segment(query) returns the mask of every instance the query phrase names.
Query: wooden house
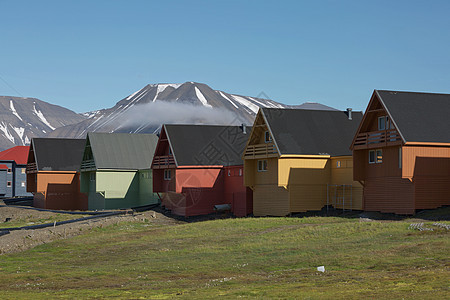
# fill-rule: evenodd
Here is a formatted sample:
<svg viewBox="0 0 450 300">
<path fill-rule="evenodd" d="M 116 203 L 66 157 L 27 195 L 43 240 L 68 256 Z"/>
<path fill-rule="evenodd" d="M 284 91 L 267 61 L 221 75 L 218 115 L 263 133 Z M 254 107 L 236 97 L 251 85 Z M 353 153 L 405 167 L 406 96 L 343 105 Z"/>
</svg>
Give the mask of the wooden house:
<svg viewBox="0 0 450 300">
<path fill-rule="evenodd" d="M 253 190 L 253 212 L 255 216 L 284 216 L 292 213 L 319 210 L 328 204 L 337 208 L 362 210 L 362 190 L 361 185 L 353 180 L 353 162 L 349 146 L 362 116 L 361 112 L 329 110 L 311 110 L 295 109 L 261 108 L 256 116 L 251 134 L 243 155 L 244 161 L 244 184 Z"/>
<path fill-rule="evenodd" d="M 152 161 L 158 138 L 155 134 L 102 133 L 88 133 L 81 166 L 81 192 L 85 193 L 88 197 L 88 206 L 90 210 L 129 208 L 134 207 L 158 203 L 158 196 L 152 190 L 152 171 L 150 167 Z"/>
<path fill-rule="evenodd" d="M 39 208 L 69 210 L 87 210 L 87 197 L 80 192 L 80 175 L 79 171 L 85 144 L 85 139 L 43 138 L 33 138 L 31 142 L 27 163 L 26 171 L 27 175 L 27 191 L 34 195 L 33 205 Z"/>
<path fill-rule="evenodd" d="M 429 209 L 450 204 L 450 94 L 441 94 L 374 90 L 361 123 L 351 145 L 353 151 L 354 169 L 354 179 L 361 182 L 364 187 L 364 209 L 368 211 L 390 212 L 400 214 L 414 214 L 417 209 Z"/>
<path fill-rule="evenodd" d="M 214 212 L 215 206 L 219 205 L 228 206 L 236 216 L 245 216 L 252 212 L 252 192 L 243 185 L 243 163 L 241 156 L 247 140 L 250 127 L 244 126 L 187 125 L 163 125 L 152 165 L 153 173 L 153 188 L 155 192 L 163 192 L 162 206 L 170 210 L 175 214 L 185 216 L 191 216 L 208 214 Z"/>
<path fill-rule="evenodd" d="M 32 194 L 26 192 L 26 167 L 28 154 L 29 150 L 29 146 L 16 146 L 14 147 L 0 152 L 0 169 L 4 171 L 0 173 L 0 197 L 5 197 L 32 196 Z"/>
</svg>

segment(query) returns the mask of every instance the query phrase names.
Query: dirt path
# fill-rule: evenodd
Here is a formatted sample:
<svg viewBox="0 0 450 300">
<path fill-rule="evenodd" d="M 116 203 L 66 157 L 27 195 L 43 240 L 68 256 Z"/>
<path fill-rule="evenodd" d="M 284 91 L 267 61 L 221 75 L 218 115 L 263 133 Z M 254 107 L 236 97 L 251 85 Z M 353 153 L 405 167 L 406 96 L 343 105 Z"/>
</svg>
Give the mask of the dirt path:
<svg viewBox="0 0 450 300">
<path fill-rule="evenodd" d="M 124 222 L 149 222 L 162 225 L 175 225 L 183 222 L 165 216 L 155 211 L 147 211 L 138 213 L 123 215 L 112 216 L 89 220 L 40 229 L 28 230 L 18 230 L 12 231 L 8 234 L 0 236 L 0 254 L 19 252 L 32 248 L 36 246 L 54 241 L 84 234 L 95 228 L 107 226 Z M 25 209 L 17 207 L 0 207 L 0 222 L 5 222 L 6 218 L 10 222 L 21 220 L 29 220 L 50 218 L 58 213 Z M 82 215 L 74 215 L 72 219 L 80 218 Z"/>
</svg>

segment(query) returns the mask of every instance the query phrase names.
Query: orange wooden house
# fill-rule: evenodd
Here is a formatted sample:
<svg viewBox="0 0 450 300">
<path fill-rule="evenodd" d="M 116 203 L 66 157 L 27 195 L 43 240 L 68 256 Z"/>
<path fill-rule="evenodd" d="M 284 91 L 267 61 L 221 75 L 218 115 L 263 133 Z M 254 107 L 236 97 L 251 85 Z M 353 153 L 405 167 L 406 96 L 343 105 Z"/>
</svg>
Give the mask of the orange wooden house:
<svg viewBox="0 0 450 300">
<path fill-rule="evenodd" d="M 236 216 L 246 216 L 252 212 L 252 191 L 244 186 L 243 179 L 243 163 L 241 156 L 247 140 L 250 127 L 205 125 L 163 125 L 156 149 L 152 164 L 153 176 L 153 192 L 162 193 L 161 205 L 177 215 L 188 216 L 203 215 L 213 213 L 216 205 L 228 206 Z"/>
<path fill-rule="evenodd" d="M 86 140 L 81 139 L 41 138 L 33 138 L 31 142 L 26 170 L 27 176 L 27 191 L 34 195 L 33 206 L 40 208 L 68 210 L 86 210 L 88 207 L 88 200 L 86 195 L 80 192 L 80 168 Z"/>
<path fill-rule="evenodd" d="M 391 212 L 401 214 L 414 214 L 417 209 L 431 209 L 450 204 L 450 94 L 441 94 L 375 90 L 371 98 L 361 123 L 352 143 L 354 166 L 354 179 L 360 182 L 364 186 L 363 199 L 364 210 L 371 211 Z"/>
</svg>

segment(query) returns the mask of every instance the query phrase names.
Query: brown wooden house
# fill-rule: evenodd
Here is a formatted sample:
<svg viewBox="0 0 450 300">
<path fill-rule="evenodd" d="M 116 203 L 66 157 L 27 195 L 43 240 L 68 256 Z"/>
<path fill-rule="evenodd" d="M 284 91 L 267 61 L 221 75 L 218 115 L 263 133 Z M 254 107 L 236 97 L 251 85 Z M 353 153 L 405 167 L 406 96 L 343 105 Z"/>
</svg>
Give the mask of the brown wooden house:
<svg viewBox="0 0 450 300">
<path fill-rule="evenodd" d="M 401 214 L 414 214 L 417 209 L 430 209 L 450 204 L 450 94 L 442 94 L 375 90 L 368 105 L 362 121 L 352 143 L 354 166 L 354 179 L 361 182 L 364 187 L 363 205 L 365 211 L 372 211 L 391 212 Z"/>
</svg>

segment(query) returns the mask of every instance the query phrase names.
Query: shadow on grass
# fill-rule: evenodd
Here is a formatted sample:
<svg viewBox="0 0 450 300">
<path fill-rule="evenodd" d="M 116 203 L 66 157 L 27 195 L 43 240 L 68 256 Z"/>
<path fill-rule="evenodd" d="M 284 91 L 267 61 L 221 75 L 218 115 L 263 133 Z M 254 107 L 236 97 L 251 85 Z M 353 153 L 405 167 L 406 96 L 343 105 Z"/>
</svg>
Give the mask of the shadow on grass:
<svg viewBox="0 0 450 300">
<path fill-rule="evenodd" d="M 327 208 L 325 207 L 319 211 L 311 211 L 299 213 L 293 213 L 288 216 L 294 218 L 317 217 L 337 217 L 351 219 L 361 218 L 365 219 L 385 221 L 399 221 L 409 219 L 420 219 L 432 221 L 450 221 L 450 206 L 445 206 L 435 209 L 430 209 L 417 211 L 415 215 L 400 215 L 392 213 L 370 212 L 365 211 L 349 210 L 344 211 L 341 209 L 335 209 L 332 207 Z M 206 215 L 185 217 L 172 214 L 170 211 L 158 206 L 152 210 L 154 210 L 170 218 L 189 223 L 201 222 L 204 221 L 222 219 L 231 219 L 238 218 L 230 212 L 220 212 Z M 255 217 L 252 215 L 250 215 L 246 217 Z M 266 218 L 264 217 L 256 217 L 254 218 Z"/>
</svg>

